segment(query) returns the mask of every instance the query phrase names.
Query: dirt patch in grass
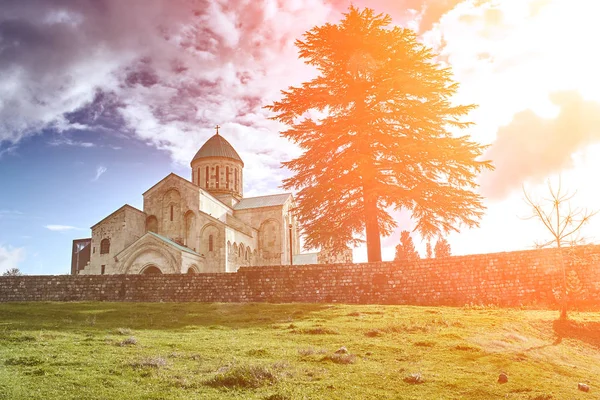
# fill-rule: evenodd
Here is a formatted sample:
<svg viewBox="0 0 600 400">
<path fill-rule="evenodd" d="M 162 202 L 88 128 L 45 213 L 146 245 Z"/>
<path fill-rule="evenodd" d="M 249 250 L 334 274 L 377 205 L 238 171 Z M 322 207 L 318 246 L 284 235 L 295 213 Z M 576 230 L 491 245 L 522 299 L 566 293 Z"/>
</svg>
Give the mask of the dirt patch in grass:
<svg viewBox="0 0 600 400">
<path fill-rule="evenodd" d="M 365 333 L 365 336 L 370 337 L 378 337 L 383 335 L 383 333 L 381 330 L 377 329 L 372 329 L 374 330 L 370 330 Z"/>
<path fill-rule="evenodd" d="M 478 352 L 482 350 L 478 347 L 473 346 L 465 344 L 461 344 L 463 345 L 457 345 L 453 348 L 456 350 L 461 351 L 474 352 Z"/>
<path fill-rule="evenodd" d="M 425 381 L 421 373 L 412 373 L 404 378 L 403 380 L 405 383 L 414 384 L 421 384 L 425 382 Z"/>
<path fill-rule="evenodd" d="M 435 342 L 431 341 L 419 341 L 414 343 L 414 346 L 421 347 L 433 347 L 437 344 Z"/>
<path fill-rule="evenodd" d="M 28 366 L 26 367 L 38 366 L 44 363 L 44 361 L 34 356 L 25 356 L 23 357 L 8 358 L 4 364 L 8 366 Z"/>
</svg>

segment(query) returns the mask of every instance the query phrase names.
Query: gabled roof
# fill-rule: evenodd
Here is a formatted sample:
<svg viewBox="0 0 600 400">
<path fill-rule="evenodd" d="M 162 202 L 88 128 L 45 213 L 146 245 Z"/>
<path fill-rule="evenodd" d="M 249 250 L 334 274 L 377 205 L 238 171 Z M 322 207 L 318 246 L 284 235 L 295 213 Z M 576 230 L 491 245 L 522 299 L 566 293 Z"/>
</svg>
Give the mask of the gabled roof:
<svg viewBox="0 0 600 400">
<path fill-rule="evenodd" d="M 201 147 L 192 160 L 192 162 L 197 159 L 212 157 L 228 158 L 241 162 L 243 167 L 243 162 L 239 155 L 230 143 L 220 135 L 217 133 L 205 142 L 203 146 Z"/>
<path fill-rule="evenodd" d="M 110 218 L 122 210 L 127 209 L 129 209 L 145 215 L 146 214 L 142 211 L 136 208 L 129 205 L 130 204 L 126 204 L 121 207 L 100 221 L 93 225 L 90 229 L 92 229 L 106 220 Z"/>
<path fill-rule="evenodd" d="M 168 238 L 150 231 L 146 233 L 151 235 L 180 250 L 194 255 L 201 256 L 201 255 L 190 249 L 175 242 Z"/>
<path fill-rule="evenodd" d="M 277 206 L 281 206 L 293 195 L 290 193 L 286 193 L 282 194 L 270 195 L 248 198 L 244 198 L 234 206 L 234 210 L 238 211 L 239 210 Z"/>
<path fill-rule="evenodd" d="M 185 182 L 187 185 L 196 189 L 199 189 L 199 187 L 195 185 L 195 184 L 184 178 L 174 173 L 169 173 L 166 177 L 162 179 L 150 188 L 143 193 L 142 196 L 146 195 L 146 194 L 152 190 L 157 186 L 168 179 L 169 178 L 173 176 L 174 177 Z"/>
</svg>

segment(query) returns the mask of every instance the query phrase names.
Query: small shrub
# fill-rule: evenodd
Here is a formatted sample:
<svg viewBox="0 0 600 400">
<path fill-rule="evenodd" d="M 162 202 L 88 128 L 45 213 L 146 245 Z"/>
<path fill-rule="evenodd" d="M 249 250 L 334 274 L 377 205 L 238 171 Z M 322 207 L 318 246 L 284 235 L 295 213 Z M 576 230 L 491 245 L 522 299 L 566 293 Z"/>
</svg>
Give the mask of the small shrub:
<svg viewBox="0 0 600 400">
<path fill-rule="evenodd" d="M 309 328 L 303 329 L 299 331 L 301 333 L 313 335 L 335 335 L 339 334 L 339 332 L 333 329 L 332 329 L 325 327 L 317 327 L 313 328 Z"/>
<path fill-rule="evenodd" d="M 119 346 L 124 347 L 122 346 L 126 346 L 137 345 L 137 339 L 134 337 L 132 336 L 128 338 L 123 340 L 124 341 L 119 342 Z"/>
<path fill-rule="evenodd" d="M 268 368 L 264 366 L 248 365 L 229 367 L 221 370 L 221 368 L 213 378 L 206 382 L 207 385 L 212 387 L 235 388 L 258 388 L 267 385 L 271 385 L 277 383 L 277 376 Z"/>
<path fill-rule="evenodd" d="M 352 312 L 346 315 L 349 315 L 347 316 L 358 317 L 362 315 L 360 314 L 362 313 L 358 312 L 354 311 L 356 312 Z"/>
<path fill-rule="evenodd" d="M 126 336 L 127 335 L 132 335 L 132 330 L 128 328 L 117 328 L 116 331 L 117 334 L 120 335 Z"/>
<path fill-rule="evenodd" d="M 421 374 L 422 373 L 412 373 L 404 378 L 403 381 L 410 384 L 420 384 L 424 383 L 424 379 Z"/>
<path fill-rule="evenodd" d="M 323 349 L 317 349 L 310 347 L 309 348 L 299 349 L 298 350 L 299 355 L 304 356 L 310 356 L 316 354 L 326 354 L 327 352 L 327 350 Z"/>
<path fill-rule="evenodd" d="M 147 357 L 149 358 L 144 358 L 135 362 L 130 363 L 130 366 L 134 368 L 159 368 L 165 366 L 166 366 L 167 362 L 166 361 L 163 357 Z"/>
<path fill-rule="evenodd" d="M 267 350 L 263 349 L 252 349 L 247 352 L 248 357 L 249 356 L 254 357 L 263 357 L 268 355 L 269 353 Z"/>
<path fill-rule="evenodd" d="M 531 397 L 528 399 L 533 400 L 552 400 L 554 399 L 553 395 L 549 394 L 538 394 L 540 395 L 535 395 L 535 397 Z"/>
<path fill-rule="evenodd" d="M 337 364 L 352 364 L 356 361 L 356 356 L 352 354 L 347 354 L 334 353 L 334 354 L 324 356 L 321 361 L 330 361 Z"/>
</svg>

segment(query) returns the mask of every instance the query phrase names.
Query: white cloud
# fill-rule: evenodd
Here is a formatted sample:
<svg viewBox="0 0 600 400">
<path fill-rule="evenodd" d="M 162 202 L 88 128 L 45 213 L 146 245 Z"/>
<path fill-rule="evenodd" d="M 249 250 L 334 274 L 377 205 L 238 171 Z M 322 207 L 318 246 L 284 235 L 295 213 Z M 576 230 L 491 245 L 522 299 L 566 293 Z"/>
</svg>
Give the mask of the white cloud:
<svg viewBox="0 0 600 400">
<path fill-rule="evenodd" d="M 25 248 L 14 248 L 11 246 L 4 246 L 0 245 L 0 274 L 11 268 L 18 268 L 20 263 L 25 260 L 26 253 L 25 252 Z"/>
<path fill-rule="evenodd" d="M 103 166 L 98 166 L 96 170 L 96 174 L 92 181 L 97 181 L 107 170 L 107 168 Z"/>
<path fill-rule="evenodd" d="M 52 231 L 59 231 L 78 230 L 81 229 L 73 226 L 63 225 L 59 225 L 53 224 L 55 225 L 46 225 L 45 228 Z"/>
</svg>

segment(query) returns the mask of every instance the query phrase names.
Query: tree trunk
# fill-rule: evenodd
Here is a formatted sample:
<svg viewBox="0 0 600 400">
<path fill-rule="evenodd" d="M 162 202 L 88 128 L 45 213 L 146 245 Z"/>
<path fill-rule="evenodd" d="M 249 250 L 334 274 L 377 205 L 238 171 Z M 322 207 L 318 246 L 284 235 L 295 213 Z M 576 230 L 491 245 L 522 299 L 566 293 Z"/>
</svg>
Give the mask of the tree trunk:
<svg viewBox="0 0 600 400">
<path fill-rule="evenodd" d="M 566 273 L 566 269 L 564 261 L 563 253 L 561 245 L 559 240 L 558 245 L 559 259 L 562 276 L 562 292 L 560 306 L 560 317 L 559 317 L 561 321 L 566 321 L 568 318 L 568 309 L 567 288 Z"/>
<path fill-rule="evenodd" d="M 377 199 L 370 195 L 367 188 L 363 187 L 363 192 L 365 215 L 366 237 L 367 244 L 368 262 L 377 262 L 381 261 L 381 251 L 380 234 L 377 213 L 378 215 L 377 203 Z"/>
</svg>

